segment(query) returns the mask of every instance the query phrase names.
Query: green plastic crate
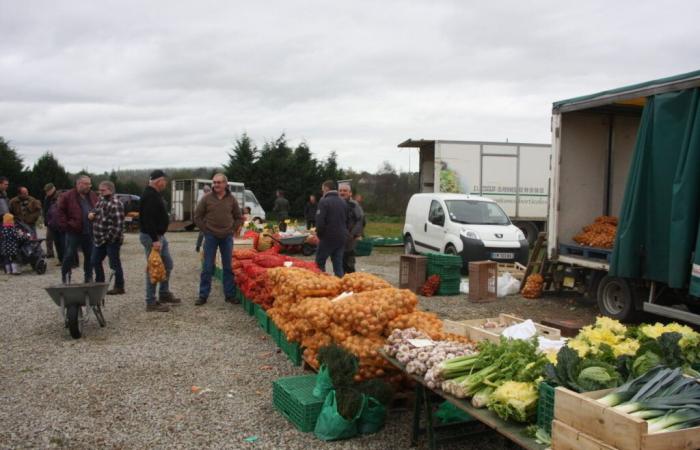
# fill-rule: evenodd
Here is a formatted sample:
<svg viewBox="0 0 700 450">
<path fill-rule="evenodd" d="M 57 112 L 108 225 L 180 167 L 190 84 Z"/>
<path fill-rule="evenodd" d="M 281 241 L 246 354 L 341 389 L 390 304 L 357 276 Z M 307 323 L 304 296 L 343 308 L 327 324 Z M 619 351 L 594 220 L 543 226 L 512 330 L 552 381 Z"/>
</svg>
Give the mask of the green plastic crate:
<svg viewBox="0 0 700 450">
<path fill-rule="evenodd" d="M 463 264 L 463 261 L 461 256 L 445 254 L 441 253 L 428 253 L 427 256 L 428 260 L 427 261 L 429 266 L 433 265 L 445 267 L 456 267 L 461 268 Z"/>
<path fill-rule="evenodd" d="M 270 335 L 275 343 L 279 348 L 280 344 L 281 331 L 274 322 L 270 318 L 269 320 L 269 324 L 270 332 L 269 330 Z"/>
<path fill-rule="evenodd" d="M 256 304 L 254 304 L 255 312 L 255 316 L 260 326 L 266 333 L 270 332 L 269 324 L 270 322 L 269 317 L 263 308 Z"/>
<path fill-rule="evenodd" d="M 300 366 L 302 362 L 302 351 L 301 346 L 297 343 L 288 341 L 284 332 L 280 331 L 279 346 L 283 353 L 285 353 L 292 363 L 296 366 Z"/>
<path fill-rule="evenodd" d="M 372 241 L 366 240 L 359 240 L 356 244 L 355 254 L 359 257 L 362 256 L 368 256 L 372 253 L 373 245 Z"/>
<path fill-rule="evenodd" d="M 545 382 L 540 382 L 538 390 L 539 394 L 537 408 L 537 425 L 551 435 L 552 422 L 554 417 L 555 388 Z"/>
<path fill-rule="evenodd" d="M 255 315 L 255 304 L 243 295 L 244 307 L 244 309 L 250 317 Z"/>
<path fill-rule="evenodd" d="M 323 404 L 323 399 L 318 399 L 313 395 L 313 391 L 316 381 L 316 375 L 306 375 L 281 378 L 273 382 L 273 406 L 285 417 L 294 424 L 297 429 L 302 432 L 312 432 L 314 429 Z"/>
<path fill-rule="evenodd" d="M 447 280 L 448 281 L 441 280 L 440 284 L 438 288 L 437 295 L 445 296 L 448 295 L 457 295 L 460 293 L 460 289 L 461 279 L 457 278 L 459 279 L 453 281 Z"/>
<path fill-rule="evenodd" d="M 453 267 L 433 266 L 428 263 L 427 272 L 427 276 L 438 275 L 440 276 L 441 280 L 450 281 L 454 281 L 461 278 L 461 274 L 460 267 Z"/>
</svg>

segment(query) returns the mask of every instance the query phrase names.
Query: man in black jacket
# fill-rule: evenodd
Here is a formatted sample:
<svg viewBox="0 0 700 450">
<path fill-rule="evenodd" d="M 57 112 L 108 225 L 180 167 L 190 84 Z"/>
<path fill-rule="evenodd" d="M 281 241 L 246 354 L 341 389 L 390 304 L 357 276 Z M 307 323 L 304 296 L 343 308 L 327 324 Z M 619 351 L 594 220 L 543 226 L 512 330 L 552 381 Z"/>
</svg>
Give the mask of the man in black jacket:
<svg viewBox="0 0 700 450">
<path fill-rule="evenodd" d="M 347 205 L 345 201 L 339 197 L 338 192 L 333 181 L 329 180 L 323 183 L 322 187 L 323 197 L 319 202 L 316 220 L 316 228 L 319 241 L 316 256 L 316 263 L 321 270 L 325 270 L 326 261 L 330 255 L 334 273 L 338 277 L 344 276 L 343 267 L 343 251 L 349 235 L 347 224 Z"/>
<path fill-rule="evenodd" d="M 169 223 L 169 216 L 166 205 L 161 193 L 167 185 L 166 174 L 161 170 L 154 170 L 150 175 L 148 185 L 145 189 L 140 201 L 139 221 L 140 225 L 140 241 L 144 248 L 147 260 L 152 248 L 159 250 L 166 270 L 166 280 L 160 282 L 158 300 L 155 295 L 156 285 L 151 282 L 148 272 L 146 275 L 146 310 L 150 312 L 156 311 L 167 312 L 171 308 L 165 303 L 178 304 L 182 302 L 169 291 L 169 281 L 173 266 L 173 262 L 169 252 L 168 242 L 165 236 Z"/>
<path fill-rule="evenodd" d="M 315 227 L 316 215 L 318 208 L 318 204 L 316 200 L 316 195 L 309 195 L 309 201 L 305 204 L 304 209 L 304 215 L 306 222 L 306 226 L 308 230 Z"/>
</svg>

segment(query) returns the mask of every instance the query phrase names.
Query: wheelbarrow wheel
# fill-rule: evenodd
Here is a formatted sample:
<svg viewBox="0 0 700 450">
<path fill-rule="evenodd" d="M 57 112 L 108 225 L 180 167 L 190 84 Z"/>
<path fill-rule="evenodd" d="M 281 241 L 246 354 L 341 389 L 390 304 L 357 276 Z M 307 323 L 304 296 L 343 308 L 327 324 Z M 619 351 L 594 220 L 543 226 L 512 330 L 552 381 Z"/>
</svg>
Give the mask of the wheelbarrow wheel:
<svg viewBox="0 0 700 450">
<path fill-rule="evenodd" d="M 316 247 L 310 244 L 306 243 L 305 242 L 302 246 L 302 254 L 305 256 L 310 256 L 314 254 L 316 250 Z"/>
<path fill-rule="evenodd" d="M 93 305 L 92 308 L 95 315 L 100 326 L 101 327 L 105 327 L 106 325 L 106 321 L 102 313 L 101 306 L 99 305 Z"/>
<path fill-rule="evenodd" d="M 79 339 L 82 335 L 82 311 L 80 305 L 76 304 L 72 304 L 67 307 L 67 322 L 69 330 L 71 337 L 75 339 Z"/>
</svg>

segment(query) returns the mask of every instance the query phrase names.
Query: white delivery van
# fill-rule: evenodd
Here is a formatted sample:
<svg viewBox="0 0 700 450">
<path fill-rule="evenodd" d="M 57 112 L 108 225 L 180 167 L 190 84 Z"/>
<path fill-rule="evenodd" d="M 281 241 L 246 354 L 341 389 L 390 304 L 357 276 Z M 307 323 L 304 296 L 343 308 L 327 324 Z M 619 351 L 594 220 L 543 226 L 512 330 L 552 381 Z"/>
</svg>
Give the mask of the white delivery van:
<svg viewBox="0 0 700 450">
<path fill-rule="evenodd" d="M 473 261 L 491 260 L 502 262 L 519 262 L 527 265 L 529 249 L 527 240 L 523 232 L 511 222 L 508 216 L 498 204 L 491 199 L 479 196 L 463 194 L 432 193 L 413 194 L 408 204 L 403 234 L 406 254 L 436 252 L 462 256 L 464 270 L 468 269 L 468 262 Z"/>
<path fill-rule="evenodd" d="M 499 142 L 409 139 L 399 144 L 399 148 L 418 148 L 420 160 L 419 165 L 419 192 L 452 193 L 472 194 L 490 198 L 497 202 L 509 216 L 514 224 L 523 231 L 531 245 L 535 242 L 539 232 L 545 230 L 548 212 L 551 144 Z"/>
<path fill-rule="evenodd" d="M 252 191 L 247 189 L 244 192 L 245 206 L 251 208 L 251 220 L 254 222 L 261 223 L 266 220 L 266 213 Z"/>
</svg>

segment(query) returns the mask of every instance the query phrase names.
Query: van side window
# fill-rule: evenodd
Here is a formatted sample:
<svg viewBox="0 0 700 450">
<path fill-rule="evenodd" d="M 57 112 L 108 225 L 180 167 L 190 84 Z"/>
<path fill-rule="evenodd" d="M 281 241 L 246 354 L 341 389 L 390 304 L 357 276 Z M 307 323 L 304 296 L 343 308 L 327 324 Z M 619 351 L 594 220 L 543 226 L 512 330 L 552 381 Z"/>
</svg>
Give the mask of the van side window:
<svg viewBox="0 0 700 450">
<path fill-rule="evenodd" d="M 438 201 L 433 200 L 430 206 L 429 217 L 428 219 L 430 223 L 440 226 L 444 226 L 445 220 L 444 210 Z"/>
</svg>

